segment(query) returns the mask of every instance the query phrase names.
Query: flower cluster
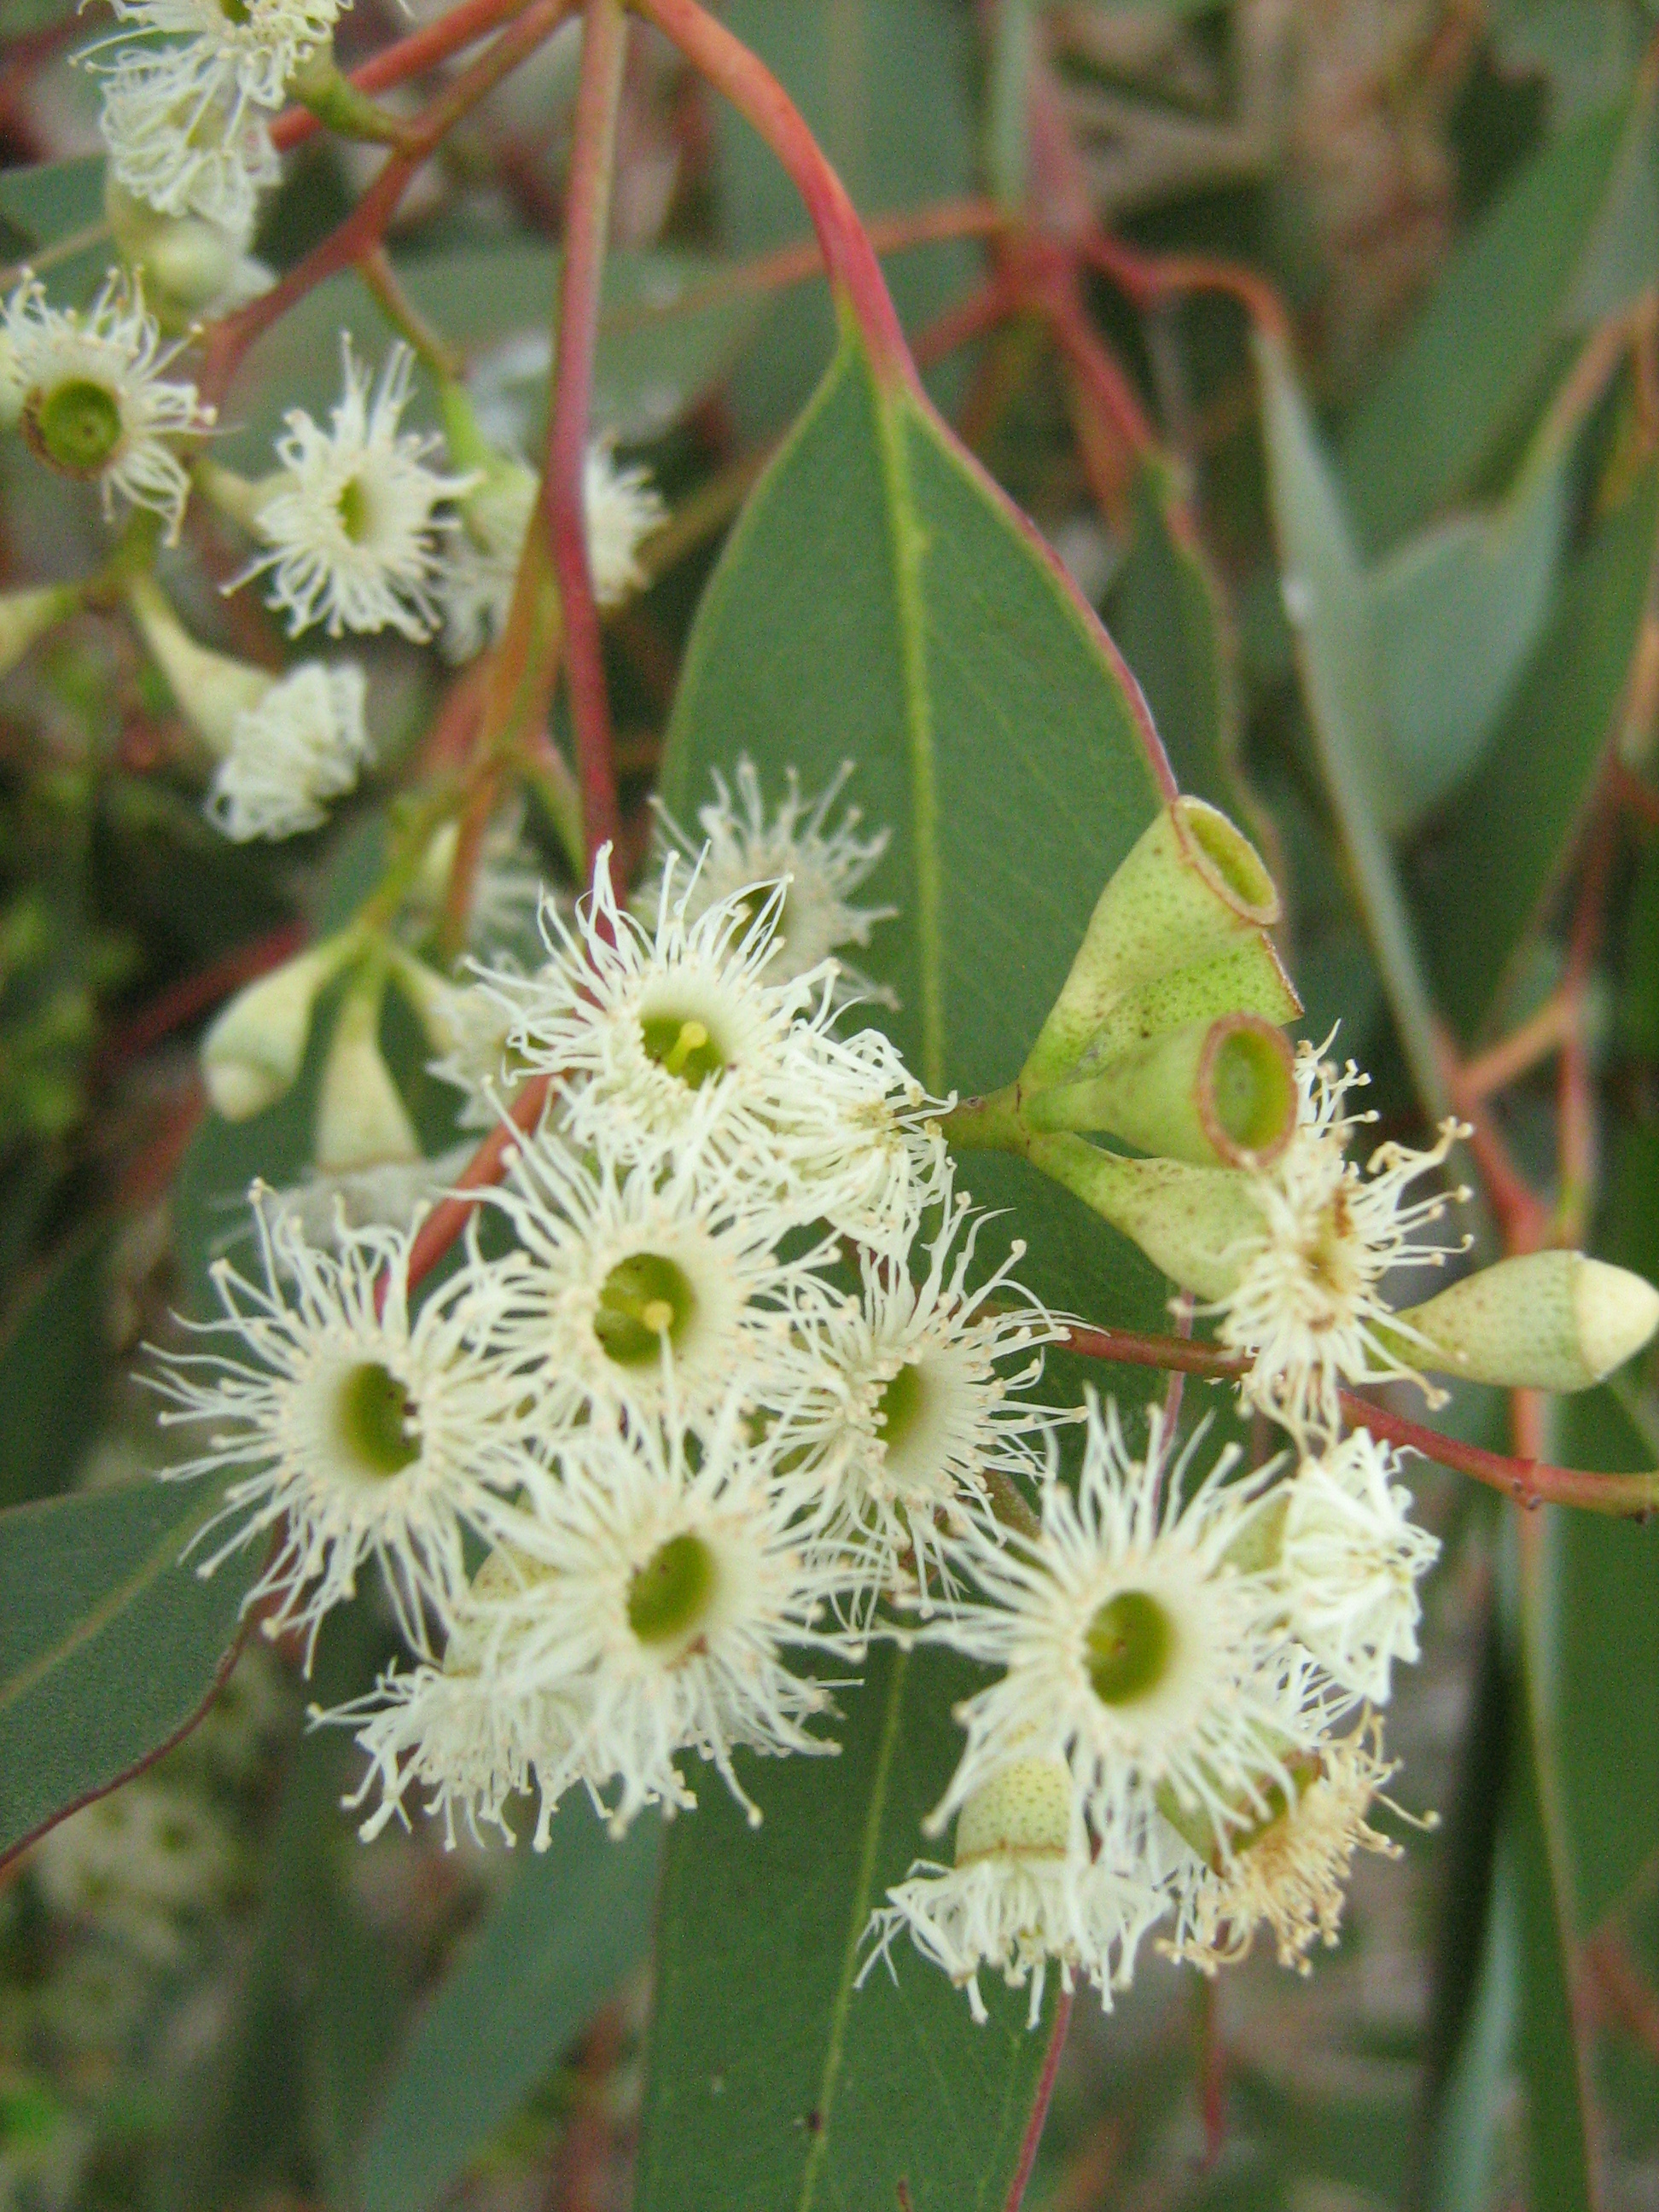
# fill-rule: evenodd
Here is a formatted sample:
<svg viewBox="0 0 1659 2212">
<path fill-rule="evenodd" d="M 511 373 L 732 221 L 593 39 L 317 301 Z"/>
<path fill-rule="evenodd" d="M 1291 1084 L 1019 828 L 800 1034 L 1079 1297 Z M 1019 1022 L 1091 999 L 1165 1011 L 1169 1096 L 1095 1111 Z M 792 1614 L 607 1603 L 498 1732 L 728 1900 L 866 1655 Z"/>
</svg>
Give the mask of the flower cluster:
<svg viewBox="0 0 1659 2212">
<path fill-rule="evenodd" d="M 1115 1407 L 1068 1414 L 1036 1395 L 1056 1322 L 1017 1279 L 1021 1245 L 988 1253 L 989 1223 L 958 1189 L 932 1101 L 881 1032 L 848 1033 L 846 977 L 820 945 L 866 942 L 876 916 L 847 902 L 883 848 L 830 814 L 843 779 L 810 805 L 793 778 L 774 817 L 749 762 L 702 817 L 709 844 L 689 870 L 672 826 L 647 893 L 623 905 L 604 860 L 576 907 L 544 900 L 539 964 L 478 963 L 471 987 L 400 976 L 481 1117 L 514 1102 L 501 1182 L 483 1200 L 458 1265 L 434 1288 L 414 1280 L 415 1228 L 356 1225 L 255 1193 L 262 1280 L 221 1267 L 214 1348 L 163 1358 L 167 1419 L 206 1426 L 205 1447 L 173 1472 L 224 1480 L 223 1504 L 202 1534 L 204 1571 L 241 1543 L 271 1544 L 256 1592 L 270 1628 L 307 1638 L 375 1561 L 412 1656 L 328 1719 L 353 1729 L 367 1764 L 356 1800 L 368 1835 L 422 1802 L 446 1829 L 513 1831 L 516 1800 L 532 1796 L 538 1846 L 567 1792 L 580 1786 L 620 1833 L 643 1808 L 690 1809 L 698 1760 L 758 1820 L 739 1756 L 833 1753 L 835 1696 L 877 1637 L 946 1646 L 988 1670 L 962 1708 L 963 1758 L 928 1826 L 956 1823 L 954 1863 L 918 1860 L 873 1917 L 866 1972 L 904 1931 L 983 2008 L 981 1969 L 1029 1988 L 1035 2020 L 1049 1964 L 1112 1998 L 1148 1935 L 1206 1970 L 1243 1954 L 1263 1922 L 1288 1964 L 1334 1937 L 1352 1852 L 1390 1848 L 1364 1817 L 1389 1775 L 1376 1720 L 1396 1662 L 1415 1657 L 1419 1583 L 1438 1547 L 1413 1522 L 1393 1455 L 1364 1431 L 1242 1475 L 1231 1449 L 1193 1479 L 1204 1431 L 1178 1450 L 1155 1416 L 1146 1451 L 1132 1454 Z M 1063 1473 L 1061 1443 L 1081 1424 L 1081 1474 Z"/>
</svg>

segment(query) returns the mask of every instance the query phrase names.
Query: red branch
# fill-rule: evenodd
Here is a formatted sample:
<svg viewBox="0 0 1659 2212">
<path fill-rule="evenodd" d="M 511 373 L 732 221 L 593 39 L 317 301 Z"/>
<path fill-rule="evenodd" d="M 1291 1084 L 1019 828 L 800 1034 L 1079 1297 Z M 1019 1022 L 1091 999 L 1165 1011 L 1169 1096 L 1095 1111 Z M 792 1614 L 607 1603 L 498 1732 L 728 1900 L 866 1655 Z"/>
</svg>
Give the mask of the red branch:
<svg viewBox="0 0 1659 2212">
<path fill-rule="evenodd" d="M 361 93 L 370 96 L 424 73 L 521 12 L 527 0 L 466 0 L 440 19 L 379 52 L 349 74 L 349 82 Z M 272 126 L 271 137 L 278 150 L 285 151 L 305 141 L 323 127 L 309 109 L 296 107 L 286 111 Z"/>
<path fill-rule="evenodd" d="M 116 1030 L 102 1043 L 94 1066 L 95 1078 L 106 1079 L 159 1041 L 205 1013 L 240 988 L 282 965 L 299 950 L 307 935 L 301 924 L 289 923 L 229 952 L 209 966 L 179 980 Z"/>
<path fill-rule="evenodd" d="M 538 1121 L 552 1079 L 544 1075 L 523 1081 L 505 1121 L 485 1139 L 457 1181 L 455 1193 L 438 1205 L 422 1224 L 410 1247 L 406 1282 L 410 1290 L 429 1273 L 466 1226 L 485 1191 L 501 1181 L 510 1164 L 508 1156 Z"/>
<path fill-rule="evenodd" d="M 1057 2003 L 1048 2046 L 1005 2207 L 1005 2212 L 1019 2212 L 1034 2167 L 1069 2027 L 1073 2001 L 1071 1992 L 1062 1990 Z"/>
<path fill-rule="evenodd" d="M 617 841 L 618 811 L 600 628 L 588 560 L 585 477 L 602 273 L 609 220 L 617 118 L 627 46 L 627 20 L 621 0 L 587 0 L 569 179 L 557 323 L 554 398 L 541 493 L 562 608 L 567 668 L 589 873 L 600 848 Z"/>
<path fill-rule="evenodd" d="M 831 279 L 863 334 L 877 373 L 894 383 L 916 385 L 916 374 L 871 242 L 842 184 L 781 86 L 756 56 L 694 0 L 636 0 L 640 9 L 750 122 L 781 161 L 806 205 Z"/>
<path fill-rule="evenodd" d="M 1353 1390 L 1340 1392 L 1344 1417 L 1352 1424 L 1447 1468 L 1472 1476 L 1528 1508 L 1548 1503 L 1571 1505 L 1613 1515 L 1644 1519 L 1659 1509 L 1659 1470 L 1626 1474 L 1606 1474 L 1556 1466 L 1535 1457 L 1509 1457 L 1456 1439 L 1376 1405 Z M 1248 1362 L 1205 1344 L 1079 1325 L 1069 1329 L 1064 1340 L 1066 1347 L 1082 1355 L 1119 1364 L 1179 1370 L 1220 1380 L 1237 1380 Z"/>
<path fill-rule="evenodd" d="M 221 404 L 239 363 L 259 337 L 325 278 L 354 264 L 379 243 L 389 222 L 416 173 L 452 127 L 545 40 L 570 10 L 574 0 L 533 0 L 525 11 L 415 122 L 401 149 L 390 157 L 350 215 L 270 289 L 209 328 L 199 388 L 210 403 Z"/>
</svg>

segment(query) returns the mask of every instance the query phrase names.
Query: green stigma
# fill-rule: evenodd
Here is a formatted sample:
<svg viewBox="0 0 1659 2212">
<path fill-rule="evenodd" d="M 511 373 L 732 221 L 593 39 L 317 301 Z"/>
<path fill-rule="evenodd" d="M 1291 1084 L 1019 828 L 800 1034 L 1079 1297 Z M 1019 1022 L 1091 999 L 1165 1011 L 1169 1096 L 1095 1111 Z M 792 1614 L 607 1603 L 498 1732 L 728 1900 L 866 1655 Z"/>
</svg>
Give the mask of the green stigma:
<svg viewBox="0 0 1659 2212">
<path fill-rule="evenodd" d="M 912 1362 L 900 1368 L 882 1390 L 877 1401 L 877 1423 L 889 1452 L 900 1448 L 914 1427 L 922 1407 L 924 1391 L 920 1364 Z"/>
<path fill-rule="evenodd" d="M 695 1091 L 726 1066 L 725 1057 L 704 1023 L 697 1019 L 670 1015 L 642 1018 L 641 1024 L 642 1045 L 647 1057 Z"/>
<path fill-rule="evenodd" d="M 369 534 L 371 521 L 370 501 L 360 478 L 349 478 L 337 495 L 337 507 L 342 527 L 348 539 L 355 544 L 362 543 Z"/>
</svg>

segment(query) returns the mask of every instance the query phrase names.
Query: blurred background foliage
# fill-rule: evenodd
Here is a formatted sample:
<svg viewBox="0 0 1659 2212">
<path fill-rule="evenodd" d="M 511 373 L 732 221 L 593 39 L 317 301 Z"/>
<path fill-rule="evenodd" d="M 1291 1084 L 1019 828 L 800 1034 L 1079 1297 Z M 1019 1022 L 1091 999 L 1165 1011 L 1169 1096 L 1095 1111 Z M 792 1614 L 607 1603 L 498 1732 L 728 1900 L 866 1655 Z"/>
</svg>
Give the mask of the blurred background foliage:
<svg viewBox="0 0 1659 2212">
<path fill-rule="evenodd" d="M 1652 1277 L 1659 1268 L 1659 653 L 1654 564 L 1659 395 L 1659 25 L 1641 0 L 728 0 L 723 16 L 781 74 L 886 243 L 893 291 L 941 403 L 1096 601 L 1152 706 L 1182 784 L 1236 812 L 1274 854 L 1291 908 L 1285 945 L 1316 1039 L 1339 1018 L 1390 1127 L 1478 1108 L 1497 1231 L 1572 1239 Z M 544 1858 L 445 1849 L 426 1827 L 360 1847 L 343 1812 L 343 1743 L 302 1730 L 305 1702 L 351 1693 L 392 1645 L 369 1599 L 324 1637 L 314 1685 L 251 1642 L 205 1721 L 142 1775 L 8 1862 L 0 1897 L 0 2202 L 18 2210 L 622 2207 L 641 2122 L 657 1838 L 647 1823 L 618 1851 L 574 1808 Z M 1511 1510 L 1425 1466 L 1419 1510 L 1444 1540 L 1420 1669 L 1401 1681 L 1392 1733 L 1411 1806 L 1445 1816 L 1399 1863 L 1360 1863 L 1341 1947 L 1303 1984 L 1260 1957 L 1212 1989 L 1152 1961 L 1109 2021 L 1080 2004 L 1028 2202 L 1037 2212 L 1659 2208 L 1659 1540 L 1619 1523 Z M 159 1442 L 127 1367 L 231 1236 L 236 1188 L 302 1158 L 307 1090 L 247 1130 L 204 1122 L 192 1034 L 236 983 L 274 963 L 366 879 L 383 801 L 368 793 L 314 839 L 230 852 L 173 778 L 173 705 L 112 623 L 82 616 L 0 686 L 0 1788 L 7 1845 L 186 1726 L 215 1680 L 240 1594 L 233 1577 L 202 1591 L 172 1565 L 194 1502 L 123 1482 L 155 1463 Z M 642 32 L 630 52 L 598 415 L 650 458 L 680 513 L 675 558 L 607 635 L 613 693 L 636 830 L 700 588 L 735 507 L 830 359 L 833 325 L 793 194 L 761 145 Z M 465 352 L 479 404 L 504 434 L 532 436 L 541 412 L 575 58 L 565 33 L 470 118 L 422 176 L 392 243 L 410 295 Z M 88 291 L 105 266 L 92 84 L 65 59 L 89 28 L 62 0 L 0 4 L 0 255 Z M 327 404 L 342 319 L 375 352 L 388 336 L 355 280 L 337 279 L 268 337 L 235 387 L 227 459 L 256 453 L 285 406 Z M 10 441 L 0 451 L 0 558 L 29 582 L 92 565 L 96 516 Z M 988 194 L 1019 214 L 1021 237 L 1100 235 L 1073 302 L 1111 386 L 1008 250 L 917 216 Z M 316 138 L 292 159 L 258 250 L 285 268 L 348 211 L 375 157 Z M 1650 1371 L 1540 1418 L 1556 1457 L 1612 1470 L 1659 1456 Z M 396 645 L 374 656 L 373 714 L 394 769 L 436 703 L 434 664 Z M 343 66 L 400 32 L 388 0 L 361 0 L 337 39 Z M 1448 1416 L 1460 1435 L 1510 1449 L 1506 1406 L 1468 1391 Z M 719 2181 L 655 2171 L 648 2203 L 730 2203 Z M 99 1688 L 138 1656 L 143 1707 L 114 1718 Z M 210 579 L 231 557 L 195 512 L 192 556 Z M 1158 289 L 1173 256 L 1224 276 Z M 1285 321 L 1242 312 L 1267 286 Z M 52 1624 L 80 1640 L 72 1683 Z"/>
</svg>

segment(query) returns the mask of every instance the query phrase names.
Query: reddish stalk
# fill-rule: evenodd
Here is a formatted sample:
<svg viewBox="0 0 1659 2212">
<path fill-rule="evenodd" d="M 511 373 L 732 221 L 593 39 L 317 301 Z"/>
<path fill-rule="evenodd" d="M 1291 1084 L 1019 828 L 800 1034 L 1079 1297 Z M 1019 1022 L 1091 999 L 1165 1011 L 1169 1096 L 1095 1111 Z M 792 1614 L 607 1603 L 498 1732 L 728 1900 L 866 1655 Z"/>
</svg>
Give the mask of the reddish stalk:
<svg viewBox="0 0 1659 2212">
<path fill-rule="evenodd" d="M 811 219 L 832 284 L 861 331 L 878 375 L 891 382 L 915 386 L 915 373 L 873 248 L 842 182 L 785 91 L 757 56 L 693 0 L 637 0 L 638 7 L 749 121 L 777 155 L 794 183 Z"/>
<path fill-rule="evenodd" d="M 1147 255 L 1096 230 L 1077 240 L 1083 257 L 1139 307 L 1151 307 L 1170 296 L 1193 290 L 1218 290 L 1236 298 L 1261 327 L 1288 340 L 1291 334 L 1289 319 L 1272 287 L 1249 270 L 1222 261 L 1194 255 Z"/>
<path fill-rule="evenodd" d="M 1659 829 L 1659 793 L 1622 763 L 1614 762 L 1609 771 L 1610 787 L 1620 804 L 1634 814 L 1647 830 Z"/>
<path fill-rule="evenodd" d="M 1529 1509 L 1547 1503 L 1572 1505 L 1617 1516 L 1644 1519 L 1659 1509 L 1659 1470 L 1624 1474 L 1605 1474 L 1553 1465 L 1539 1456 L 1508 1456 L 1465 1443 L 1382 1407 L 1353 1390 L 1343 1389 L 1339 1395 L 1346 1421 L 1451 1470 L 1468 1474 Z M 1218 1380 L 1236 1380 L 1248 1363 L 1209 1345 L 1080 1325 L 1067 1331 L 1063 1342 L 1079 1354 L 1118 1364 L 1177 1370 Z"/>
<path fill-rule="evenodd" d="M 528 0 L 464 0 L 462 4 L 435 21 L 385 48 L 349 73 L 349 82 L 360 92 L 370 96 L 422 74 L 521 13 Z M 278 117 L 270 134 L 278 150 L 285 151 L 305 141 L 324 127 L 309 110 L 296 106 Z"/>
<path fill-rule="evenodd" d="M 441 1202 L 425 1219 L 411 1244 L 407 1271 L 408 1287 L 412 1290 L 433 1268 L 466 1226 L 485 1192 L 501 1180 L 510 1164 L 508 1156 L 539 1120 L 553 1078 L 541 1075 L 523 1081 L 505 1121 L 485 1139 L 457 1181 L 455 1193 Z"/>
<path fill-rule="evenodd" d="M 609 225 L 617 129 L 627 46 L 627 16 L 621 0 L 586 0 L 567 210 L 554 368 L 555 392 L 542 484 L 542 502 L 562 611 L 565 653 L 589 873 L 600 848 L 617 841 L 618 812 L 600 629 L 588 562 L 585 477 L 602 272 Z"/>
<path fill-rule="evenodd" d="M 1462 1062 L 1455 1087 L 1460 1096 L 1471 1101 L 1483 1100 L 1507 1088 L 1553 1052 L 1562 1042 L 1577 1018 L 1577 1007 L 1563 989 L 1558 988 L 1533 1015 L 1485 1052 Z"/>
<path fill-rule="evenodd" d="M 574 0 L 532 0 L 521 16 L 412 124 L 406 145 L 387 161 L 351 214 L 270 290 L 210 327 L 199 387 L 205 399 L 221 404 L 237 368 L 258 338 L 325 278 L 354 264 L 379 245 L 389 221 L 415 175 L 451 128 L 539 46 L 570 10 Z"/>
<path fill-rule="evenodd" d="M 1015 301 L 1006 287 L 994 280 L 978 288 L 964 299 L 945 310 L 915 335 L 912 346 L 913 356 L 920 368 L 927 368 L 994 327 L 1014 311 Z"/>
<path fill-rule="evenodd" d="M 1073 2002 L 1072 1993 L 1062 1990 L 1057 2003 L 1048 2046 L 1005 2207 L 1005 2212 L 1019 2212 L 1032 2174 L 1070 2023 Z"/>
<path fill-rule="evenodd" d="M 205 1013 L 239 988 L 280 966 L 299 950 L 307 934 L 301 923 L 289 923 L 227 954 L 207 967 L 181 979 L 110 1035 L 100 1048 L 94 1063 L 94 1078 L 105 1080 L 158 1042 Z"/>
</svg>

